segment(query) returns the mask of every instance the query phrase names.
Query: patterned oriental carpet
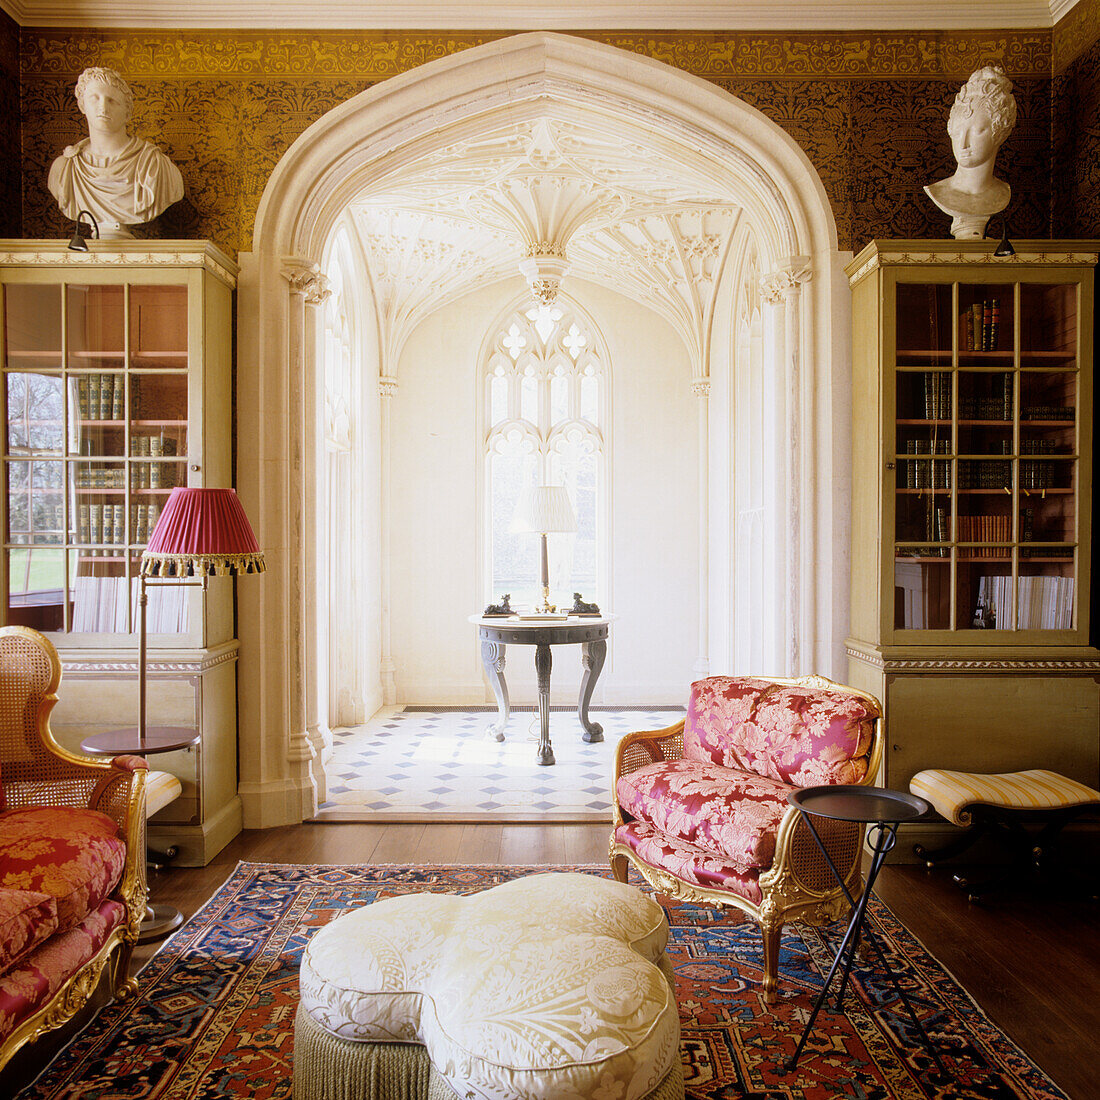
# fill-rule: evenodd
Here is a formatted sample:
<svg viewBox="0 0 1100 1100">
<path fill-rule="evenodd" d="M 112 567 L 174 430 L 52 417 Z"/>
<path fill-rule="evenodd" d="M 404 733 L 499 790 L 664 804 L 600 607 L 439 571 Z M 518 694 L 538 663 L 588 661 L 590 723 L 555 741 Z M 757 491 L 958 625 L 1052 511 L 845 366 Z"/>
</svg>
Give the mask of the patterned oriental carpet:
<svg viewBox="0 0 1100 1100">
<path fill-rule="evenodd" d="M 413 891 L 470 893 L 528 873 L 567 869 L 606 876 L 606 867 L 473 867 L 317 866 L 241 863 L 208 903 L 171 938 L 143 970 L 138 997 L 106 1007 L 17 1100 L 124 1100 L 153 1097 L 170 1100 L 224 1097 L 289 1098 L 299 959 L 307 941 L 318 928 L 350 908 Z M 676 974 L 687 1096 L 693 1100 L 724 1100 L 735 1097 L 802 1100 L 846 1097 L 858 1100 L 1061 1098 L 1065 1096 L 979 1009 L 960 986 L 876 898 L 870 912 L 874 927 L 955 1081 L 934 1084 L 932 1064 L 885 979 L 854 976 L 842 1016 L 827 1002 L 795 1073 L 783 1072 L 807 1017 L 841 927 L 818 932 L 798 924 L 785 929 L 780 966 L 781 1003 L 769 1008 L 759 997 L 761 942 L 755 924 L 698 906 L 672 908 L 669 952 Z"/>
</svg>

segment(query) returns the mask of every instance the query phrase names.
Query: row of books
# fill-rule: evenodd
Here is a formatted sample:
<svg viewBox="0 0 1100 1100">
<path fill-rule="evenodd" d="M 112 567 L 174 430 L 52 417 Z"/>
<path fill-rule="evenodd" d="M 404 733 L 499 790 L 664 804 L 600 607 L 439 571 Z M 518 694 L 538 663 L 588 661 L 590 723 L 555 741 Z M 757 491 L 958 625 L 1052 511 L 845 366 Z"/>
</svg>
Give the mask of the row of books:
<svg viewBox="0 0 1100 1100">
<path fill-rule="evenodd" d="M 943 419 L 950 419 L 952 405 L 951 396 L 951 374 L 938 372 L 924 374 L 924 418 L 936 420 Z"/>
<path fill-rule="evenodd" d="M 132 483 L 134 488 L 170 489 L 181 483 L 182 467 L 177 463 L 136 463 L 132 465 Z"/>
<path fill-rule="evenodd" d="M 1075 418 L 1075 407 L 1062 405 L 1030 405 L 1021 408 L 1021 421 L 1042 421 L 1073 422 Z"/>
<path fill-rule="evenodd" d="M 996 489 L 1001 488 L 1012 490 L 1012 464 L 1010 460 L 994 459 L 984 459 L 982 460 L 960 460 L 958 464 L 958 488 L 963 489 Z"/>
<path fill-rule="evenodd" d="M 138 604 L 139 583 L 138 578 L 80 576 L 75 579 L 72 630 L 76 632 L 124 633 L 137 627 L 139 611 Z M 178 585 L 148 585 L 147 590 L 147 632 L 152 633 L 179 633 L 188 631 L 187 587 Z"/>
<path fill-rule="evenodd" d="M 950 538 L 950 532 L 948 512 L 946 506 L 934 506 L 929 501 L 926 510 L 926 530 L 925 535 L 926 541 L 947 542 Z M 944 557 L 949 555 L 949 549 L 945 546 L 928 548 L 925 552 L 928 556 Z"/>
<path fill-rule="evenodd" d="M 959 415 L 962 420 L 982 420 L 1011 421 L 1013 414 L 1013 400 L 1014 388 L 1012 374 L 1005 373 L 991 376 L 987 379 L 988 392 L 983 394 L 968 393 L 959 393 Z"/>
<path fill-rule="evenodd" d="M 950 461 L 937 461 L 933 459 L 906 459 L 905 464 L 905 480 L 907 488 L 950 488 Z M 945 454 L 949 452 L 949 440 L 907 439 L 906 450 L 908 455 Z"/>
<path fill-rule="evenodd" d="M 1016 629 L 1067 630 L 1073 628 L 1075 586 L 1073 577 L 1049 576 L 1020 576 L 1015 579 L 1018 586 Z M 1008 629 L 1011 624 L 1012 577 L 1008 576 L 984 576 L 979 580 L 978 605 L 991 611 L 993 628 Z"/>
<path fill-rule="evenodd" d="M 77 404 L 81 420 L 120 420 L 124 419 L 125 379 L 123 375 L 115 374 L 91 374 L 80 376 L 77 380 Z"/>
<path fill-rule="evenodd" d="M 127 543 L 127 533 L 125 508 L 123 504 L 90 503 L 77 505 L 77 541 L 82 544 L 104 544 L 117 545 Z M 132 523 L 130 530 L 130 540 L 136 543 L 145 543 L 154 529 L 162 508 L 160 503 L 141 503 L 131 506 Z"/>
<path fill-rule="evenodd" d="M 963 310 L 960 319 L 960 349 L 970 351 L 990 351 L 998 349 L 1000 318 L 1000 305 L 998 299 L 993 298 L 973 303 Z"/>
<path fill-rule="evenodd" d="M 1011 541 L 1011 517 L 1006 515 L 986 516 L 958 516 L 958 543 L 986 542 L 1007 543 Z M 930 499 L 925 503 L 924 516 L 924 541 L 946 543 L 952 538 L 947 505 L 937 505 Z M 1018 530 L 1020 543 L 1030 543 L 1034 536 L 1034 511 L 1030 508 L 1021 508 Z M 966 554 L 972 557 L 1004 555 L 1004 548 L 981 548 L 987 552 L 979 553 L 967 547 Z M 947 556 L 949 547 L 944 546 L 918 551 L 922 556 Z M 1066 552 L 1064 548 L 1042 548 L 1042 553 L 1062 555 Z M 1027 552 L 1033 556 L 1040 556 L 1039 548 Z M 907 537 L 913 538 L 912 528 Z"/>
<path fill-rule="evenodd" d="M 1050 462 L 1039 462 L 1021 459 L 1020 464 L 1020 486 L 1024 489 L 1043 489 L 1053 487 L 1055 479 L 1056 465 Z M 1051 455 L 1056 454 L 1053 440 L 1039 439 L 1021 440 L 1022 453 L 1032 455 Z"/>
<path fill-rule="evenodd" d="M 1010 543 L 1012 538 L 1012 518 L 1008 515 L 993 515 L 971 516 L 959 515 L 957 519 L 958 543 Z M 1005 557 L 1008 551 L 1005 546 L 979 546 L 966 548 L 964 552 L 969 557 Z"/>
</svg>

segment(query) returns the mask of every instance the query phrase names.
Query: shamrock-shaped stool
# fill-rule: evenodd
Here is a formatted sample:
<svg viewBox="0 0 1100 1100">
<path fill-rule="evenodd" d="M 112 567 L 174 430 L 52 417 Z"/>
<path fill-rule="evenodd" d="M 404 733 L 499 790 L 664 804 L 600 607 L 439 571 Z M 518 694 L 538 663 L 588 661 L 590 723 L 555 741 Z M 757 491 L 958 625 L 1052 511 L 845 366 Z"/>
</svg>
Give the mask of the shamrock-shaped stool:
<svg viewBox="0 0 1100 1100">
<path fill-rule="evenodd" d="M 634 887 L 590 874 L 550 873 L 525 877 L 467 896 L 421 893 L 384 900 L 345 914 L 316 933 L 303 954 L 294 1041 L 294 1100 L 351 1100 L 363 1097 L 451 1100 L 682 1100 L 684 1087 L 679 1048 L 680 1028 L 666 948 L 668 929 L 661 907 Z"/>
</svg>

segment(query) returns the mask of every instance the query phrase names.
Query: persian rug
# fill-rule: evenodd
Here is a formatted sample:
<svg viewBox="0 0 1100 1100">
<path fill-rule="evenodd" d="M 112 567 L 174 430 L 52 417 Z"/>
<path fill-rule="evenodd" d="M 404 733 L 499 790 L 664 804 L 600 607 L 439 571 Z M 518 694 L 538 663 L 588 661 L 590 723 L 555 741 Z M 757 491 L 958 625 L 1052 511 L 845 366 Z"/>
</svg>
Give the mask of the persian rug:
<svg viewBox="0 0 1100 1100">
<path fill-rule="evenodd" d="M 736 1097 L 805 1100 L 846 1097 L 858 1100 L 954 1100 L 961 1098 L 1065 1100 L 1065 1095 L 985 1016 L 960 986 L 876 898 L 869 911 L 875 931 L 953 1079 L 936 1081 L 935 1068 L 885 977 L 855 973 L 841 1014 L 827 1001 L 795 1072 L 785 1072 L 842 929 L 839 925 L 818 932 L 798 923 L 785 929 L 780 958 L 780 1002 L 768 1007 L 760 997 L 761 943 L 757 927 L 744 918 L 685 904 L 667 909 L 682 1028 L 681 1052 L 689 1100 L 725 1100 Z M 207 904 L 172 937 L 142 970 L 137 997 L 106 1006 L 17 1100 L 195 1100 L 219 1097 L 289 1098 L 299 963 L 304 946 L 318 928 L 352 908 L 409 892 L 472 893 L 522 875 L 558 870 L 607 875 L 607 867 L 484 867 L 320 866 L 241 863 Z"/>
</svg>

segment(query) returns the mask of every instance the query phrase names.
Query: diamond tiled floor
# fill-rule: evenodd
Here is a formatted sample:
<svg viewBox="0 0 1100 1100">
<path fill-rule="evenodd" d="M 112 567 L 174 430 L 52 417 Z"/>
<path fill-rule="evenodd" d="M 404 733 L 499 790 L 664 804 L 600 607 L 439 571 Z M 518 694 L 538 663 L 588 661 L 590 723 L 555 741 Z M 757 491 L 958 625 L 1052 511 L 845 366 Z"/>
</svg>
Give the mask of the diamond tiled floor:
<svg viewBox="0 0 1100 1100">
<path fill-rule="evenodd" d="M 513 711 L 503 743 L 493 740 L 486 731 L 497 718 L 495 710 L 434 710 L 385 708 L 363 726 L 334 730 L 334 752 L 326 767 L 328 781 L 327 800 L 320 805 L 316 820 L 485 820 L 488 816 L 504 820 L 607 821 L 610 814 L 611 767 L 616 744 L 626 732 L 664 728 L 683 716 L 682 709 L 592 710 L 588 717 L 604 727 L 604 742 L 585 744 L 575 710 L 552 710 L 549 730 L 557 764 L 550 766 L 537 765 L 538 714 L 528 710 Z"/>
</svg>

